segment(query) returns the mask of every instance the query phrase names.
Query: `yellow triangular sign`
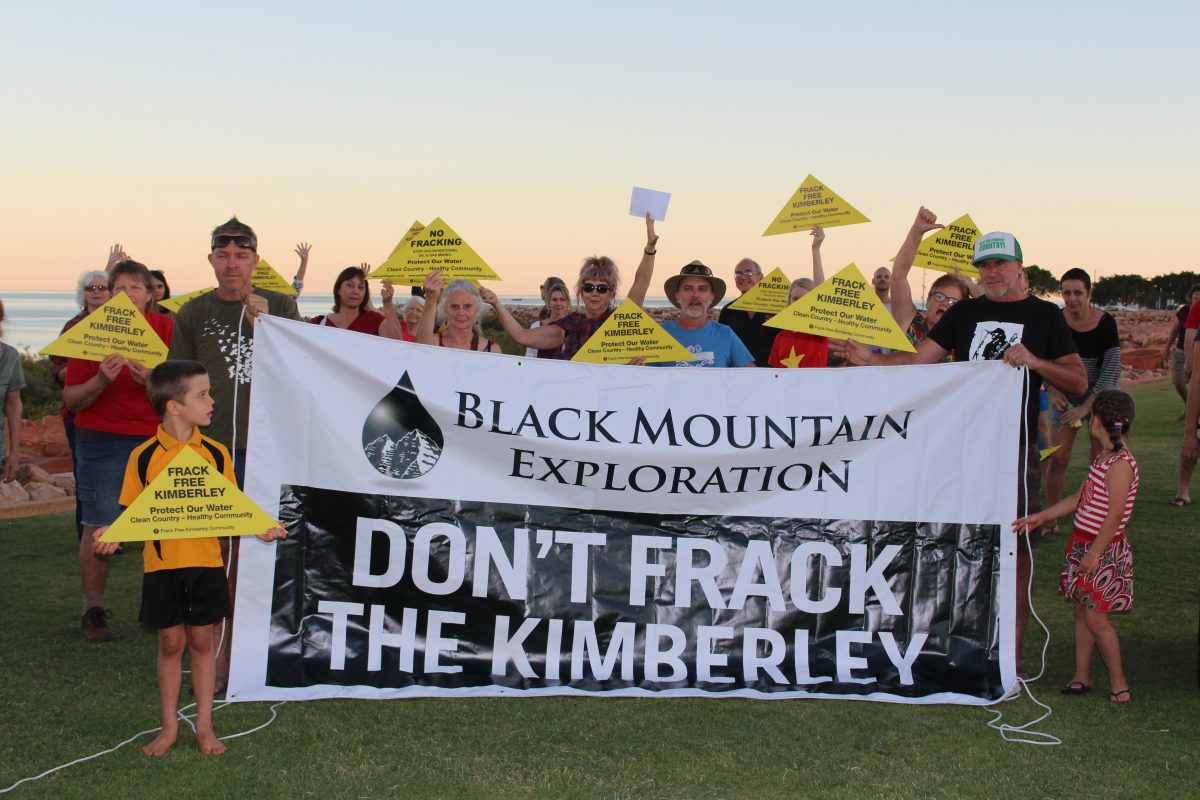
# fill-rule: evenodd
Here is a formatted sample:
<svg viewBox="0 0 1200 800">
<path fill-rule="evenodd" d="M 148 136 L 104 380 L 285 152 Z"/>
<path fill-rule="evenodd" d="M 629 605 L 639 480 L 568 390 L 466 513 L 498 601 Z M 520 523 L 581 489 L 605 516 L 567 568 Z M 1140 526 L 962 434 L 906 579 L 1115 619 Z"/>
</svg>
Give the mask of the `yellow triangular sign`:
<svg viewBox="0 0 1200 800">
<path fill-rule="evenodd" d="M 644 357 L 649 362 L 682 361 L 694 360 L 694 356 L 631 299 L 626 298 L 586 342 L 571 360 L 590 363 L 628 363 L 632 358 Z"/>
<path fill-rule="evenodd" d="M 187 301 L 213 290 L 211 288 L 197 290 L 181 295 L 175 295 L 169 298 L 159 301 L 158 305 L 162 308 L 177 314 L 179 310 Z"/>
<path fill-rule="evenodd" d="M 1041 450 L 1039 454 L 1039 460 L 1045 460 L 1055 453 L 1057 450 L 1061 449 L 1062 445 L 1059 445 L 1048 448 Z"/>
<path fill-rule="evenodd" d="M 825 336 L 833 339 L 844 340 L 851 338 L 861 343 L 915 353 L 915 349 L 856 265 L 852 263 L 765 322 L 766 326 Z"/>
<path fill-rule="evenodd" d="M 790 291 L 790 281 L 780 268 L 775 268 L 753 287 L 728 305 L 731 308 L 751 312 L 759 312 L 775 314 L 787 307 Z"/>
<path fill-rule="evenodd" d="M 294 296 L 299 295 L 294 287 L 264 259 L 260 259 L 254 268 L 251 278 L 251 285 L 264 289 Z"/>
<path fill-rule="evenodd" d="M 869 222 L 869 219 L 810 174 L 804 181 L 764 232 L 765 236 L 811 230 L 814 224 L 830 227 Z"/>
<path fill-rule="evenodd" d="M 168 347 L 151 327 L 146 319 L 124 292 L 119 292 L 101 307 L 38 352 L 44 355 L 54 355 L 101 362 L 109 355 L 115 352 L 152 368 L 166 359 Z"/>
<path fill-rule="evenodd" d="M 401 282 L 396 278 L 404 273 L 396 271 L 403 268 L 405 261 L 405 255 L 408 251 L 408 244 L 426 227 L 419 220 L 414 221 L 404 236 L 384 261 L 372 270 L 371 277 L 390 282 Z"/>
<path fill-rule="evenodd" d="M 439 218 L 437 218 L 406 243 L 402 242 L 389 258 L 386 271 L 383 265 L 373 271 L 371 277 L 396 283 L 416 286 L 421 285 L 428 274 L 435 270 L 441 270 L 445 279 L 500 280 L 499 276 L 489 266 L 463 239 Z"/>
<path fill-rule="evenodd" d="M 972 264 L 974 244 L 981 232 L 968 215 L 964 214 L 944 228 L 925 238 L 918 247 L 914 261 L 914 266 L 950 273 L 957 268 L 965 275 L 978 278 L 978 272 Z"/>
<path fill-rule="evenodd" d="M 184 447 L 124 511 L 100 539 L 107 542 L 161 540 L 256 535 L 281 526 L 213 466 L 202 458 L 190 447 Z"/>
</svg>

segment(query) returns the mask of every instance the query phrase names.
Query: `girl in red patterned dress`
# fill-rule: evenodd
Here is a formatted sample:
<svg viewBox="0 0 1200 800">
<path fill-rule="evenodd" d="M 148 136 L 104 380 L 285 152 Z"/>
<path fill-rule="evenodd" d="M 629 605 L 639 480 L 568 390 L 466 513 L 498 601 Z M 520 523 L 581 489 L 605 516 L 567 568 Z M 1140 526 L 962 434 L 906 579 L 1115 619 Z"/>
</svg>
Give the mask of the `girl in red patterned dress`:
<svg viewBox="0 0 1200 800">
<path fill-rule="evenodd" d="M 1094 650 L 1098 649 L 1109 674 L 1111 703 L 1128 703 L 1132 697 L 1122 664 L 1118 636 L 1108 620 L 1108 613 L 1129 611 L 1133 603 L 1133 553 L 1124 532 L 1133 508 L 1139 481 L 1137 463 L 1125 445 L 1134 416 L 1133 398 L 1123 392 L 1111 390 L 1097 394 L 1093 404 L 1089 433 L 1101 448 L 1080 491 L 1039 513 L 1016 520 L 1013 528 L 1021 535 L 1074 511 L 1074 528 L 1066 549 L 1066 560 L 1060 586 L 1064 595 L 1075 602 L 1075 671 L 1072 679 L 1061 691 L 1066 694 L 1084 694 L 1091 691 L 1090 669 Z"/>
</svg>

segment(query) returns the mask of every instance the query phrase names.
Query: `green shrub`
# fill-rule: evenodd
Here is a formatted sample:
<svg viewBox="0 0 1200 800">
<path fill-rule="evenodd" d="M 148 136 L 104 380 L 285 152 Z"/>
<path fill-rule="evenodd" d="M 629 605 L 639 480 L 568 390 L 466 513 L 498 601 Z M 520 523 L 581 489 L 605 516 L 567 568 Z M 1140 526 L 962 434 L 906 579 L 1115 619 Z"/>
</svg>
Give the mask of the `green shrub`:
<svg viewBox="0 0 1200 800">
<path fill-rule="evenodd" d="M 27 350 L 20 355 L 26 386 L 21 392 L 24 418 L 34 420 L 47 416 L 56 415 L 60 412 L 62 398 L 61 389 L 52 379 L 49 359 L 37 355 Z"/>
</svg>

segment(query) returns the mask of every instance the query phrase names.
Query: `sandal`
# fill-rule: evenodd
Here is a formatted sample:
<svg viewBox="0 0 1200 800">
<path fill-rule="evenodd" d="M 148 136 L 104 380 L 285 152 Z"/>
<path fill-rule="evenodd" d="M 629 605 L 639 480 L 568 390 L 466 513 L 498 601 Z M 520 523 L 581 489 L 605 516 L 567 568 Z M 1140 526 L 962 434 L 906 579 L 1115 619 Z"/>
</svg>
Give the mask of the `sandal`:
<svg viewBox="0 0 1200 800">
<path fill-rule="evenodd" d="M 1126 704 L 1131 702 L 1131 693 L 1129 689 L 1119 691 L 1110 693 L 1109 702 L 1116 704 Z"/>
<path fill-rule="evenodd" d="M 1092 687 L 1080 681 L 1073 681 L 1060 689 L 1061 694 L 1068 695 L 1082 695 L 1092 692 Z"/>
<path fill-rule="evenodd" d="M 1169 500 L 1167 504 L 1174 507 L 1185 507 L 1191 505 L 1191 500 L 1177 496 Z"/>
</svg>

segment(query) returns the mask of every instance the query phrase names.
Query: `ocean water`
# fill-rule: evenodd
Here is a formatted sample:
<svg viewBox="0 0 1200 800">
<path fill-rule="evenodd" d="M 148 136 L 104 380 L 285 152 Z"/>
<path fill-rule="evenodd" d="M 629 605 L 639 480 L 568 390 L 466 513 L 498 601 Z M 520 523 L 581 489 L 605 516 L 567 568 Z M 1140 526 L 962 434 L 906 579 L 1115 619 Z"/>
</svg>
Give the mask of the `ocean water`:
<svg viewBox="0 0 1200 800">
<path fill-rule="evenodd" d="M 73 292 L 16 292 L 0 295 L 5 307 L 2 341 L 21 350 L 27 349 L 36 352 L 57 338 L 64 323 L 79 311 Z M 297 302 L 301 313 L 306 318 L 328 312 L 333 304 L 332 294 L 305 293 L 300 294 Z M 535 296 L 502 296 L 503 302 L 532 304 L 536 302 Z M 664 298 L 647 298 L 647 307 L 664 307 L 670 305 Z"/>
</svg>

